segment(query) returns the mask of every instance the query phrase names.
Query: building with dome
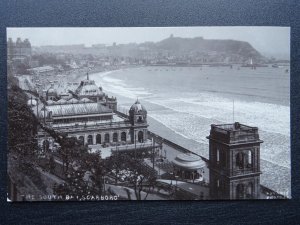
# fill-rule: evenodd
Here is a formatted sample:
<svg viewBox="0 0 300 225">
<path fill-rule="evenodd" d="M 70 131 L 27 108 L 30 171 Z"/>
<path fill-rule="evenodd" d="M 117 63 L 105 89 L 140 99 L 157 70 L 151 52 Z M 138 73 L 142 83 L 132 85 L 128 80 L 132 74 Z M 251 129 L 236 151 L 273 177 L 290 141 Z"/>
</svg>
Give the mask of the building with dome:
<svg viewBox="0 0 300 225">
<path fill-rule="evenodd" d="M 95 82 L 94 80 L 90 80 L 89 78 L 89 74 L 87 72 L 87 76 L 86 79 L 81 81 L 78 87 L 74 90 L 70 89 L 68 90 L 64 90 L 64 92 L 59 94 L 60 98 L 62 98 L 68 100 L 72 98 L 79 100 L 85 99 L 89 99 L 90 101 L 99 102 L 114 111 L 118 110 L 117 109 L 117 99 L 114 97 L 108 97 L 103 91 L 102 86 L 98 87 Z M 47 100 L 50 97 L 46 96 Z"/>
<path fill-rule="evenodd" d="M 46 92 L 46 98 L 47 102 L 48 100 L 55 101 L 53 100 L 58 100 L 58 96 L 57 92 L 54 88 L 54 86 L 52 83 L 50 87 Z"/>
<path fill-rule="evenodd" d="M 94 80 L 90 80 L 89 78 L 89 74 L 87 72 L 87 79 L 82 81 L 81 82 L 77 89 L 75 91 L 74 95 L 80 99 L 83 98 L 88 98 L 94 101 L 103 101 L 104 95 L 105 95 L 102 91 L 102 87 L 99 87 L 96 85 Z"/>
<path fill-rule="evenodd" d="M 138 142 L 143 142 L 145 138 L 146 140 L 147 134 L 147 126 L 148 128 L 147 119 L 147 111 L 143 105 L 138 101 L 140 100 L 136 100 L 136 101 L 131 107 L 129 111 L 129 118 L 131 126 L 131 131 L 130 129 L 132 143 L 135 135 L 136 136 L 137 134 L 137 138 Z"/>
<path fill-rule="evenodd" d="M 72 94 L 72 98 L 60 98 L 52 83 L 46 94 L 46 105 L 32 105 L 33 111 L 37 116 L 45 125 L 50 127 L 59 132 L 65 133 L 71 137 L 75 137 L 82 142 L 82 144 L 90 146 L 91 148 L 103 151 L 119 146 L 125 146 L 126 151 L 132 150 L 142 144 L 144 147 L 153 145 L 147 137 L 148 128 L 147 117 L 147 109 L 137 100 L 130 108 L 129 115 L 125 115 L 116 111 L 117 103 L 116 98 L 110 98 L 103 92 L 102 87 L 98 87 L 94 81 L 90 79 L 87 73 L 87 79 L 83 80 Z M 42 129 L 38 133 L 39 144 L 42 149 L 49 145 L 50 151 L 55 141 L 46 133 Z"/>
<path fill-rule="evenodd" d="M 195 154 L 189 153 L 181 153 L 183 154 L 178 154 L 172 162 L 173 163 L 175 176 L 177 176 L 181 179 L 183 180 L 187 180 L 194 183 L 195 181 L 199 181 L 199 180 L 203 181 L 203 177 L 204 169 L 206 165 L 205 161 L 199 156 Z"/>
</svg>

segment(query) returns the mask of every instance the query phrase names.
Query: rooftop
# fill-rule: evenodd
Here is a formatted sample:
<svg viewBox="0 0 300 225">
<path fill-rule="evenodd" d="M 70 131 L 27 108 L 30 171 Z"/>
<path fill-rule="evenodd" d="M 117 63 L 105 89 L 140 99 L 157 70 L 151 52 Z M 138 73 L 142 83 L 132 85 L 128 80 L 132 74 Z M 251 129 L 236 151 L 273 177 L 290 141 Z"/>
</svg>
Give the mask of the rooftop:
<svg viewBox="0 0 300 225">
<path fill-rule="evenodd" d="M 131 106 L 130 111 L 134 112 L 135 113 L 142 113 L 147 112 L 146 108 L 140 103 L 138 99 L 137 99 L 135 103 Z"/>
<path fill-rule="evenodd" d="M 99 103 L 92 102 L 88 102 L 86 103 L 67 104 L 63 104 L 51 105 L 46 106 L 46 112 L 52 112 L 52 117 L 65 116 L 74 116 L 90 114 L 112 113 L 112 110 Z M 43 118 L 44 113 L 42 108 L 39 112 L 39 116 Z"/>
<path fill-rule="evenodd" d="M 185 169 L 188 170 L 194 170 L 202 168 L 206 166 L 206 164 L 201 158 L 201 157 L 191 153 L 187 153 L 185 154 L 181 154 L 177 155 L 175 159 L 172 162 L 174 165 Z"/>
<path fill-rule="evenodd" d="M 221 124 L 217 125 L 213 124 L 211 126 L 213 130 L 213 128 L 217 128 L 227 131 L 236 131 L 241 130 L 246 131 L 255 130 L 259 129 L 257 127 L 253 127 L 241 124 L 238 122 L 236 122 L 232 124 Z"/>
<path fill-rule="evenodd" d="M 102 96 L 105 94 L 102 92 L 102 88 L 97 86 L 95 82 L 96 81 L 90 80 L 82 80 L 80 84 L 76 91 L 75 91 L 78 96 Z"/>
<path fill-rule="evenodd" d="M 156 143 L 154 145 L 153 142 L 151 140 L 147 139 L 146 141 L 142 143 L 138 142 L 135 144 L 129 144 L 117 146 L 113 146 L 103 147 L 100 145 L 89 145 L 89 147 L 91 150 L 91 152 L 96 152 L 101 151 L 101 157 L 103 158 L 107 158 L 111 156 L 113 152 L 130 152 L 136 149 L 136 150 L 140 151 L 143 150 L 147 150 L 150 148 L 154 147 L 158 147 L 161 146 Z"/>
<path fill-rule="evenodd" d="M 52 126 L 56 128 L 62 129 L 66 128 L 67 129 L 72 129 L 78 128 L 81 126 L 90 127 L 94 127 L 99 129 L 99 127 L 122 127 L 122 125 L 127 126 L 128 126 L 128 123 L 122 118 L 114 114 L 113 113 L 111 119 L 107 120 L 90 121 L 86 122 L 77 122 L 61 124 L 53 124 Z"/>
<path fill-rule="evenodd" d="M 222 124 L 218 125 L 212 124 L 211 126 L 210 135 L 206 138 L 227 144 L 237 144 L 253 142 L 261 143 L 263 142 L 259 139 L 258 128 L 249 126 L 236 122 L 232 124 Z"/>
</svg>

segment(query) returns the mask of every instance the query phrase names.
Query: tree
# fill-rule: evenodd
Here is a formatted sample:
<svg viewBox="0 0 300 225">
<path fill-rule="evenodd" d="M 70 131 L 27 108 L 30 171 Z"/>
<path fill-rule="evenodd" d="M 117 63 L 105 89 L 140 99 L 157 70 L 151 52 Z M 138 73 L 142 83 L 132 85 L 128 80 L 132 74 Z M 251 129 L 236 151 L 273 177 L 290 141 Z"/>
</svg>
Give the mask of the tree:
<svg viewBox="0 0 300 225">
<path fill-rule="evenodd" d="M 87 147 L 82 145 L 82 143 L 74 137 L 68 137 L 66 133 L 56 131 L 52 128 L 44 125 L 45 124 L 39 123 L 42 129 L 50 135 L 54 140 L 56 142 L 60 145 L 60 152 L 59 152 L 63 161 L 63 164 L 65 172 L 68 172 L 70 162 L 71 164 L 74 159 L 75 159 L 81 156 L 82 154 L 87 152 Z"/>
<path fill-rule="evenodd" d="M 18 86 L 14 85 L 9 87 L 8 96 L 8 148 L 10 153 L 14 153 L 21 157 L 32 156 L 34 155 L 37 148 L 37 142 L 35 138 L 37 131 L 37 121 L 31 110 L 27 104 L 28 97 L 24 93 Z"/>
<path fill-rule="evenodd" d="M 144 200 L 146 199 L 149 193 L 154 187 L 156 183 L 156 179 L 157 175 L 155 171 L 152 168 L 145 164 L 140 160 L 135 159 L 123 153 L 122 154 L 112 155 L 106 162 L 106 169 L 109 171 L 113 171 L 109 174 L 113 176 L 116 182 L 123 182 L 127 184 L 127 186 L 132 187 L 134 190 L 135 196 L 137 200 L 142 200 L 142 191 L 146 192 L 146 197 L 145 195 Z"/>
<path fill-rule="evenodd" d="M 86 200 L 90 196 L 102 195 L 103 191 L 103 179 L 105 172 L 101 163 L 100 159 L 99 154 L 93 153 L 85 153 L 80 156 L 76 161 L 76 165 L 71 168 L 66 174 L 65 183 L 57 186 L 53 187 L 55 194 L 64 196 L 65 199 L 66 196 L 70 196 L 71 200 Z"/>
<path fill-rule="evenodd" d="M 16 85 L 16 80 L 9 76 L 8 83 L 8 110 L 7 108 L 8 116 L 8 166 L 7 170 L 10 181 L 15 185 L 16 185 L 20 195 L 33 194 L 42 194 L 46 193 L 46 187 L 36 166 L 36 160 L 37 142 L 36 138 L 38 121 L 27 104 L 28 98 L 24 92 Z M 31 193 L 35 190 L 36 193 Z"/>
</svg>

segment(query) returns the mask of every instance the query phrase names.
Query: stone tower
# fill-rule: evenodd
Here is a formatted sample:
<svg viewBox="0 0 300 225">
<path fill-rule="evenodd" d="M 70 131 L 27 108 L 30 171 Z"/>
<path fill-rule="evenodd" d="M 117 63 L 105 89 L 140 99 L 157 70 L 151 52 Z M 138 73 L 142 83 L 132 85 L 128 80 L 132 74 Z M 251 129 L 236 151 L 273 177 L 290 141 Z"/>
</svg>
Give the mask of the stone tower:
<svg viewBox="0 0 300 225">
<path fill-rule="evenodd" d="M 255 199 L 259 198 L 260 188 L 260 145 L 263 141 L 259 140 L 258 128 L 244 125 L 237 122 L 232 124 L 211 125 L 210 135 L 207 137 L 209 140 L 209 157 L 210 197 L 213 199 Z"/>
<path fill-rule="evenodd" d="M 134 143 L 137 141 L 141 143 L 147 140 L 147 126 L 148 128 L 147 119 L 147 111 L 143 105 L 137 100 L 131 107 L 129 111 L 129 119 L 131 124 L 131 128 L 130 132 L 131 136 L 131 142 Z"/>
</svg>

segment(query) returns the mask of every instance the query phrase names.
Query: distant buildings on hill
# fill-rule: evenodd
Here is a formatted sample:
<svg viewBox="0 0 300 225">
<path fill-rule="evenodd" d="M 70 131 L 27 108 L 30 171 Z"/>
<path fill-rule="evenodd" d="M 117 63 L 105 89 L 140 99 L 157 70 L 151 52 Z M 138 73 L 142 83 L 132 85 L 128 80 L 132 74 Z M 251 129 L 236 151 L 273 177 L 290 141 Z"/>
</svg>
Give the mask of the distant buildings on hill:
<svg viewBox="0 0 300 225">
<path fill-rule="evenodd" d="M 21 38 L 16 38 L 18 39 L 14 42 L 11 37 L 10 39 L 9 37 L 7 44 L 7 51 L 8 71 L 9 73 L 13 73 L 14 70 L 16 74 L 16 72 L 19 71 L 26 71 L 27 67 L 28 69 L 31 61 L 32 49 L 30 41 L 26 39 L 22 41 Z"/>
</svg>

